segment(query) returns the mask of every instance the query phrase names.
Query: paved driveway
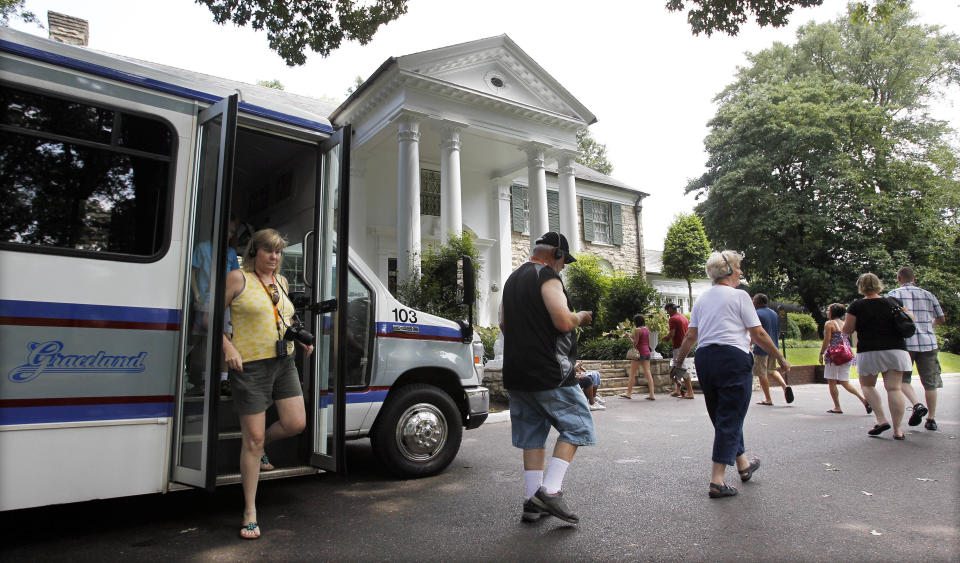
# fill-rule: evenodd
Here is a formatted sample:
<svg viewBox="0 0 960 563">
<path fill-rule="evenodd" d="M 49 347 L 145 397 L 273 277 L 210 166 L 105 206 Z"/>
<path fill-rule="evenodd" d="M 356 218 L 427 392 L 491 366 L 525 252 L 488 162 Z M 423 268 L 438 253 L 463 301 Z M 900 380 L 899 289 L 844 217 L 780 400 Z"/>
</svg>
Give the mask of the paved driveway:
<svg viewBox="0 0 960 563">
<path fill-rule="evenodd" d="M 736 498 L 711 500 L 706 497 L 712 432 L 700 395 L 693 402 L 661 396 L 658 401 L 607 399 L 608 410 L 595 414 L 601 445 L 580 450 L 565 480 L 566 496 L 583 520 L 577 527 L 549 518 L 531 525 L 518 522 L 523 479 L 519 453 L 509 445 L 510 423 L 493 423 L 466 433 L 462 450 L 447 472 L 432 478 L 397 482 L 381 476 L 365 442 L 349 445 L 349 476 L 324 475 L 262 483 L 260 510 L 263 538 L 251 543 L 237 539 L 241 506 L 239 487 L 225 487 L 211 495 L 194 491 L 13 512 L 0 515 L 0 560 L 225 560 L 498 561 L 618 560 L 761 561 L 960 561 L 960 378 L 948 377 L 941 396 L 940 432 L 910 429 L 904 442 L 864 435 L 873 423 L 852 396 L 843 394 L 844 416 L 824 413 L 831 405 L 825 384 L 796 387 L 797 402 L 788 407 L 775 392 L 776 407 L 751 406 L 745 427 L 748 455 L 760 455 L 764 465 Z"/>
</svg>

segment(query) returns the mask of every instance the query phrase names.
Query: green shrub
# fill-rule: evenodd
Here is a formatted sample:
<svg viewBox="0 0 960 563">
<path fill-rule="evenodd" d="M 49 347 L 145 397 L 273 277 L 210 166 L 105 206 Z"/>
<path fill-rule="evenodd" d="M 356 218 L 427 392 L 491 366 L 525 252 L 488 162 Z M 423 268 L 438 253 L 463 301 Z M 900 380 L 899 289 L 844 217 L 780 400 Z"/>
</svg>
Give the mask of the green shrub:
<svg viewBox="0 0 960 563">
<path fill-rule="evenodd" d="M 660 353 L 664 358 L 668 358 L 672 357 L 672 343 L 662 339 L 663 334 L 656 347 L 656 351 Z"/>
<path fill-rule="evenodd" d="M 448 244 L 429 245 L 423 252 L 421 263 L 421 275 L 399 285 L 397 293 L 398 299 L 410 307 L 451 320 L 465 319 L 467 315 L 467 308 L 461 304 L 457 296 L 457 261 L 466 254 L 471 257 L 479 278 L 480 267 L 479 254 L 469 233 L 465 232 L 459 237 L 451 237 Z"/>
<path fill-rule="evenodd" d="M 817 324 L 813 317 L 809 314 L 788 312 L 787 314 L 788 318 L 794 322 L 797 326 L 802 339 L 815 339 L 818 337 Z"/>
<path fill-rule="evenodd" d="M 485 358 L 489 360 L 494 358 L 494 345 L 500 333 L 500 329 L 496 326 L 486 327 L 474 326 L 475 330 L 479 335 L 483 344 Z"/>
<path fill-rule="evenodd" d="M 960 326 L 952 325 L 942 325 L 935 328 L 938 344 L 942 351 L 960 354 Z"/>
<path fill-rule="evenodd" d="M 786 326 L 781 326 L 781 329 L 785 334 L 786 339 L 801 339 L 801 332 L 797 324 L 788 314 Z"/>
<path fill-rule="evenodd" d="M 578 358 L 589 360 L 620 360 L 625 359 L 627 351 L 633 344 L 630 340 L 621 338 L 614 339 L 603 337 L 597 337 L 581 341 L 578 346 Z"/>
<path fill-rule="evenodd" d="M 607 290 L 609 283 L 609 278 L 604 274 L 602 265 L 596 256 L 588 254 L 577 254 L 577 261 L 565 268 L 565 287 L 570 297 L 571 304 L 576 311 L 594 311 L 594 321 L 591 326 L 584 327 L 582 337 L 591 338 L 600 334 L 599 322 L 600 304 Z"/>
<path fill-rule="evenodd" d="M 632 275 L 619 274 L 612 278 L 606 295 L 601 304 L 601 310 L 600 329 L 604 331 L 613 329 L 620 322 L 624 320 L 631 320 L 635 314 L 647 311 L 651 306 L 656 307 L 659 300 L 660 294 L 643 279 L 643 274 L 639 272 Z"/>
</svg>

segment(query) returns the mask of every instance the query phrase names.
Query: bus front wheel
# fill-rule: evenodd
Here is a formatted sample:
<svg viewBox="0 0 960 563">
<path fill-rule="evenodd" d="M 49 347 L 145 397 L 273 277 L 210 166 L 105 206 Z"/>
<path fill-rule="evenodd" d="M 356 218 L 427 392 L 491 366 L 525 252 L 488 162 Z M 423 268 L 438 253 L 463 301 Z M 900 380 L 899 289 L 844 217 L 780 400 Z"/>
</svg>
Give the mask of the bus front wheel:
<svg viewBox="0 0 960 563">
<path fill-rule="evenodd" d="M 419 477 L 433 475 L 445 469 L 452 461 L 459 450 L 463 429 L 460 423 L 460 413 L 452 399 L 442 389 L 426 384 L 411 384 L 394 391 L 381 409 L 371 440 L 375 454 L 391 473 L 409 477 Z"/>
</svg>

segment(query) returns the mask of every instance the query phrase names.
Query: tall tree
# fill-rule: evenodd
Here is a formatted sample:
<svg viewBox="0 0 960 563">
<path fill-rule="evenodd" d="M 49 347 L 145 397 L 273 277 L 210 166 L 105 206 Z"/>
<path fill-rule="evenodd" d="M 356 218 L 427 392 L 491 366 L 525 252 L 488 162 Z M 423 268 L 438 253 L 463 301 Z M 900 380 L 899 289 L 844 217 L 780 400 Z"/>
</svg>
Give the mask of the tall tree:
<svg viewBox="0 0 960 563">
<path fill-rule="evenodd" d="M 822 6 L 823 0 L 667 0 L 666 7 L 669 11 L 682 11 L 685 7 L 685 1 L 698 7 L 689 10 L 688 21 L 694 34 L 704 33 L 708 36 L 717 31 L 737 36 L 741 25 L 746 23 L 751 12 L 761 27 L 767 26 L 780 27 L 787 24 L 790 16 L 796 7 Z M 860 21 L 868 20 L 875 21 L 885 20 L 897 10 L 908 4 L 908 0 L 876 0 L 876 4 L 866 1 L 852 3 L 851 16 Z"/>
<path fill-rule="evenodd" d="M 945 282 L 960 275 L 957 253 L 946 246 L 957 239 L 960 196 L 960 158 L 947 123 L 930 118 L 926 106 L 942 88 L 960 83 L 960 42 L 955 35 L 942 33 L 939 27 L 914 24 L 915 15 L 904 7 L 881 19 L 850 17 L 857 6 L 851 5 L 848 14 L 832 23 L 807 25 L 799 30 L 796 46 L 776 45 L 749 58 L 751 63 L 718 97 L 719 107 L 705 144 L 709 155 L 707 172 L 689 184 L 686 190 L 707 196 L 697 208 L 710 239 L 718 245 L 747 251 L 749 276 L 789 297 L 796 297 L 823 324 L 823 307 L 831 301 L 846 301 L 856 297 L 854 282 L 858 274 L 869 270 L 892 282 L 898 266 L 910 264 Z"/>
<path fill-rule="evenodd" d="M 25 9 L 25 0 L 0 0 L 0 26 L 7 26 L 9 22 L 9 17 L 14 17 L 28 23 L 35 23 L 42 27 L 42 24 L 37 16 L 32 12 Z"/>
<path fill-rule="evenodd" d="M 259 80 L 255 83 L 259 86 L 280 90 L 284 90 L 284 86 L 279 80 L 275 79 L 269 80 Z"/>
<path fill-rule="evenodd" d="M 607 158 L 606 151 L 606 145 L 598 142 L 593 138 L 588 129 L 584 128 L 577 132 L 578 149 L 580 153 L 577 162 L 601 173 L 608 175 L 612 173 L 613 167 Z"/>
<path fill-rule="evenodd" d="M 682 214 L 677 216 L 669 228 L 664 243 L 664 249 L 662 257 L 663 267 L 663 276 L 684 279 L 688 285 L 688 302 L 692 307 L 692 279 L 703 277 L 705 264 L 710 252 L 710 245 L 700 218 L 694 214 Z"/>
<path fill-rule="evenodd" d="M 195 0 L 209 8 L 218 24 L 230 22 L 242 27 L 250 24 L 256 31 L 266 29 L 270 48 L 276 51 L 290 67 L 305 64 L 307 48 L 325 57 L 339 46 L 344 39 L 357 41 L 363 45 L 368 43 L 381 25 L 387 24 L 407 12 L 407 0 L 369 0 L 359 6 L 353 0 Z"/>
</svg>

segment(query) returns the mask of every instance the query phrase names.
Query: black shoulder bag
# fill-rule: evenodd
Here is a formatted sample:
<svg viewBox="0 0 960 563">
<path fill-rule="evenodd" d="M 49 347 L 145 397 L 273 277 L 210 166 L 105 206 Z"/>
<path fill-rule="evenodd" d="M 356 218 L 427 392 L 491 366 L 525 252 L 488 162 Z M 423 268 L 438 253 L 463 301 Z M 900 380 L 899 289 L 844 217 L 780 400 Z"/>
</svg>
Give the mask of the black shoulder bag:
<svg viewBox="0 0 960 563">
<path fill-rule="evenodd" d="M 898 333 L 905 339 L 912 337 L 916 332 L 916 327 L 914 321 L 898 303 L 894 298 L 886 297 L 885 301 L 890 305 L 895 325 Z"/>
</svg>

